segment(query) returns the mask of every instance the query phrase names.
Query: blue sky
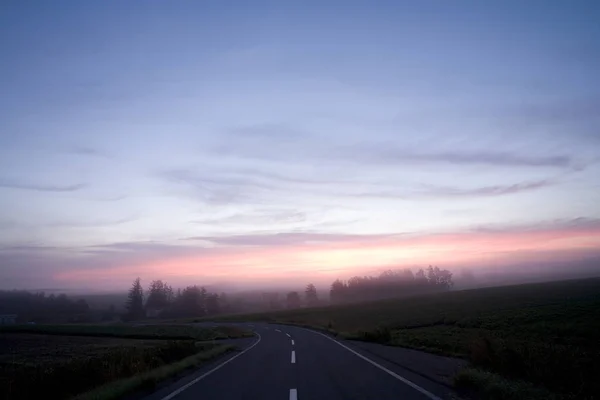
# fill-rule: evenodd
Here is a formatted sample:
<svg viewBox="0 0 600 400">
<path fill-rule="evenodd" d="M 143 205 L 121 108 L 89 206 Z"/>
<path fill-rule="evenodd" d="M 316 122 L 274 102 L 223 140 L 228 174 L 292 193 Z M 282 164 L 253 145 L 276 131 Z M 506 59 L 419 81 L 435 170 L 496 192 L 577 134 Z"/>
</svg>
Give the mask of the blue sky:
<svg viewBox="0 0 600 400">
<path fill-rule="evenodd" d="M 184 275 L 164 272 L 172 281 L 243 279 L 202 264 L 203 256 L 236 252 L 256 245 L 268 250 L 285 237 L 289 246 L 304 246 L 315 241 L 386 235 L 430 235 L 487 228 L 526 231 L 538 226 L 557 231 L 577 223 L 600 231 L 600 86 L 597 81 L 600 64 L 600 7 L 594 1 L 416 2 L 254 2 L 251 7 L 247 2 L 31 2 L 6 3 L 0 7 L 0 214 L 0 276 L 7 287 L 95 286 L 93 279 L 78 272 L 123 269 L 123 282 L 139 273 L 160 274 L 164 271 L 145 267 L 149 261 L 194 257 L 198 266 Z M 290 262 L 290 277 L 310 276 L 319 261 Z M 243 267 L 246 272 L 269 270 L 258 262 Z M 342 277 L 350 268 L 342 262 L 336 267 Z M 392 254 L 381 263 L 397 262 Z"/>
</svg>

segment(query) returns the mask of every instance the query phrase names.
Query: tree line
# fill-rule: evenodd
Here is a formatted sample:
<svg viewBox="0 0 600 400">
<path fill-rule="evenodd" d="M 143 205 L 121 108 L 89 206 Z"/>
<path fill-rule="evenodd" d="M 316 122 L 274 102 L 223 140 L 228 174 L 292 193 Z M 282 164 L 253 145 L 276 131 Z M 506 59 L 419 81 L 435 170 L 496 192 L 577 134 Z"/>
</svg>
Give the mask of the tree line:
<svg viewBox="0 0 600 400">
<path fill-rule="evenodd" d="M 34 293 L 26 291 L 16 290 L 0 291 L 0 314 L 17 314 L 17 322 L 24 323 L 32 321 L 44 323 L 45 322 L 79 322 L 84 321 L 89 310 L 89 306 L 85 300 L 81 299 L 75 300 L 68 297 L 64 294 L 55 295 L 55 294 L 46 295 L 45 292 L 38 292 Z"/>
<path fill-rule="evenodd" d="M 312 307 L 320 305 L 320 299 L 319 301 L 317 290 L 314 284 L 310 283 L 305 287 L 304 293 L 304 300 L 298 291 L 292 291 L 287 294 L 285 302 L 288 309 L 300 308 L 303 304 L 309 307 Z M 274 307 L 271 303 L 270 308 L 277 308 L 279 307 Z"/>
<path fill-rule="evenodd" d="M 127 311 L 124 317 L 127 321 L 149 317 L 174 318 L 211 316 L 235 311 L 234 304 L 230 304 L 226 294 L 209 293 L 204 287 L 195 285 L 174 291 L 172 287 L 161 280 L 153 280 L 145 292 L 143 288 L 139 277 L 133 283 L 128 293 L 128 297 L 125 306 Z"/>
<path fill-rule="evenodd" d="M 86 300 L 69 298 L 64 294 L 53 294 L 47 295 L 43 292 L 34 293 L 25 291 L 0 291 L 0 314 L 16 314 L 18 323 L 34 321 L 41 323 L 86 322 L 97 320 L 112 320 L 119 318 L 126 320 L 135 320 L 151 317 L 171 318 L 211 316 L 215 315 L 248 311 L 252 301 L 242 296 L 231 299 L 224 293 L 219 294 L 210 292 L 204 287 L 195 285 L 175 290 L 163 280 L 152 280 L 146 290 L 138 277 L 133 283 L 128 293 L 125 315 L 117 311 L 112 304 L 106 311 L 91 310 Z M 303 291 L 291 291 L 282 296 L 275 292 L 263 293 L 261 306 L 254 303 L 252 310 L 257 311 L 268 309 L 311 307 L 330 304 L 348 303 L 448 290 L 453 286 L 452 272 L 431 266 L 426 269 L 419 269 L 415 274 L 409 269 L 383 271 L 379 276 L 356 276 L 344 281 L 338 279 L 331 284 L 329 290 L 329 299 L 321 299 L 314 284 L 308 284 Z"/>
<path fill-rule="evenodd" d="M 452 272 L 438 267 L 429 266 L 425 269 L 419 269 L 415 274 L 411 269 L 387 270 L 376 276 L 356 276 L 344 281 L 337 279 L 331 284 L 329 292 L 329 304 L 335 304 L 367 301 L 448 290 L 453 287 Z M 286 297 L 285 306 L 290 309 L 299 308 L 303 306 L 312 307 L 326 304 L 319 299 L 315 285 L 309 283 L 304 292 L 304 300 L 297 291 L 289 292 Z M 268 308 L 277 309 L 281 307 L 276 297 L 271 297 Z"/>
<path fill-rule="evenodd" d="M 438 267 L 429 266 L 426 270 L 420 269 L 415 273 L 410 269 L 388 270 L 383 272 L 377 276 L 356 276 L 351 278 L 347 281 L 337 280 L 332 283 L 330 289 L 330 302 L 336 304 L 350 302 L 356 302 L 373 300 L 449 290 L 453 285 L 452 272 Z"/>
</svg>

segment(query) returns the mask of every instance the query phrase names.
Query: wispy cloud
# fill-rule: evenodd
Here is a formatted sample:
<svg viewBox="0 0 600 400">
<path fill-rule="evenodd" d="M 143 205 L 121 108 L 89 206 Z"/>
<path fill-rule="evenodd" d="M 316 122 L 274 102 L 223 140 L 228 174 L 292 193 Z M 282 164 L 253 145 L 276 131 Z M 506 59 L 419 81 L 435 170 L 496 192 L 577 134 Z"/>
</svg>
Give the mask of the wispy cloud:
<svg viewBox="0 0 600 400">
<path fill-rule="evenodd" d="M 206 203 L 213 204 L 223 204 L 235 202 L 249 202 L 251 199 L 248 194 L 248 187 L 251 186 L 255 190 L 259 189 L 264 190 L 276 190 L 278 186 L 271 184 L 256 182 L 251 185 L 248 179 L 241 177 L 226 177 L 219 175 L 211 175 L 199 173 L 191 169 L 177 169 L 160 172 L 159 177 L 167 181 L 178 185 L 194 198 Z"/>
<path fill-rule="evenodd" d="M 100 227 L 120 225 L 135 221 L 138 219 L 133 217 L 131 217 L 112 220 L 103 220 L 81 221 L 63 221 L 53 222 L 41 225 L 41 226 L 53 228 L 85 228 Z"/>
<path fill-rule="evenodd" d="M 384 163 L 435 164 L 476 165 L 486 165 L 508 167 L 546 167 L 563 168 L 570 167 L 574 164 L 574 160 L 570 156 L 564 155 L 535 156 L 504 152 L 474 151 L 461 151 L 443 152 L 421 153 L 399 149 L 395 149 L 388 146 L 362 146 L 353 150 L 353 151 L 372 161 Z"/>
<path fill-rule="evenodd" d="M 133 253 L 150 253 L 154 254 L 157 253 L 176 254 L 188 252 L 191 249 L 180 245 L 176 245 L 154 241 L 139 241 L 137 242 L 120 242 L 96 245 L 86 247 L 82 250 L 87 253 L 103 252 L 108 251 L 130 252 Z M 199 249 L 199 247 L 195 247 L 195 251 Z"/>
<path fill-rule="evenodd" d="M 509 185 L 498 185 L 473 188 L 444 187 L 438 186 L 430 186 L 422 193 L 426 196 L 443 197 L 465 197 L 474 196 L 472 197 L 501 196 L 535 190 L 548 187 L 554 185 L 554 182 L 546 180 L 539 181 L 520 183 Z"/>
<path fill-rule="evenodd" d="M 88 200 L 103 202 L 115 202 L 123 200 L 127 198 L 129 196 L 122 195 L 118 195 L 120 196 L 104 197 L 99 197 L 90 199 Z"/>
<path fill-rule="evenodd" d="M 352 180 L 331 178 L 316 176 L 302 176 L 292 173 L 288 174 L 244 168 L 234 169 L 205 166 L 197 168 L 187 168 L 167 170 L 158 173 L 159 178 L 182 189 L 183 193 L 191 196 L 195 199 L 208 204 L 218 204 L 241 203 L 258 205 L 270 202 L 276 193 L 282 194 L 291 192 L 308 194 L 319 192 L 326 193 L 333 190 L 333 185 L 346 183 L 351 184 Z"/>
<path fill-rule="evenodd" d="M 88 184 L 81 183 L 69 185 L 53 185 L 35 184 L 20 182 L 15 180 L 5 179 L 0 178 L 0 187 L 4 188 L 37 191 L 44 192 L 72 192 L 80 190 L 85 188 Z"/>
<path fill-rule="evenodd" d="M 543 189 L 557 184 L 556 180 L 548 179 L 499 185 L 489 185 L 473 187 L 445 186 L 432 184 L 381 180 L 377 182 L 351 176 L 329 177 L 318 176 L 308 177 L 291 174 L 266 172 L 255 169 L 244 169 L 234 170 L 202 168 L 202 172 L 190 168 L 165 171 L 160 174 L 162 178 L 186 188 L 194 198 L 207 203 L 218 204 L 235 202 L 244 203 L 262 203 L 277 196 L 292 192 L 310 196 L 323 196 L 336 199 L 345 198 L 394 198 L 410 200 L 461 197 L 498 197 Z M 234 215 L 223 222 L 233 222 L 244 219 L 249 220 L 252 216 Z M 211 218 L 206 223 L 218 222 Z M 258 217 L 265 220 L 268 216 Z"/>
<path fill-rule="evenodd" d="M 539 232 L 550 231 L 566 233 L 577 231 L 598 231 L 600 234 L 600 219 L 596 218 L 576 217 L 578 218 L 566 219 L 560 219 L 549 221 L 545 221 L 523 225 L 481 225 L 471 228 L 470 231 L 484 233 L 513 233 L 517 232 L 521 233 L 528 232 Z"/>
<path fill-rule="evenodd" d="M 231 225 L 248 224 L 255 225 L 279 223 L 293 223 L 306 221 L 307 217 L 305 212 L 294 210 L 260 210 L 246 213 L 237 213 L 217 218 L 208 218 L 197 220 L 189 221 L 194 224 L 205 225 Z"/>
<path fill-rule="evenodd" d="M 232 127 L 225 132 L 234 136 L 239 140 L 250 139 L 250 140 L 259 139 L 266 139 L 271 140 L 276 139 L 285 141 L 306 138 L 308 132 L 292 127 L 286 124 L 278 123 L 266 123 L 262 124 L 257 124 Z"/>
<path fill-rule="evenodd" d="M 323 162 L 360 163 L 368 163 L 378 165 L 451 165 L 460 166 L 483 165 L 507 168 L 557 168 L 561 169 L 579 167 L 578 162 L 571 154 L 530 154 L 526 149 L 521 152 L 513 151 L 490 151 L 487 147 L 476 150 L 438 150 L 424 151 L 408 147 L 400 147 L 394 142 L 362 141 L 353 145 L 333 140 L 331 138 L 317 139 L 309 134 L 282 136 L 288 140 L 279 140 L 273 131 L 266 130 L 264 135 L 248 135 L 236 141 L 229 140 L 213 149 L 216 153 L 229 156 L 236 156 L 244 159 L 258 160 L 306 162 L 306 160 L 318 160 Z M 247 132 L 254 132 L 252 128 Z M 243 128 L 240 132 L 246 132 Z"/>
<path fill-rule="evenodd" d="M 160 173 L 161 176 L 173 182 L 185 184 L 201 188 L 207 188 L 211 185 L 230 186 L 254 186 L 266 189 L 277 189 L 282 184 L 309 184 L 307 185 L 320 184 L 325 185 L 339 182 L 342 180 L 328 179 L 318 176 L 303 176 L 293 175 L 261 170 L 254 168 L 211 168 L 209 165 L 197 168 L 189 168 L 168 170 Z"/>
<path fill-rule="evenodd" d="M 555 182 L 548 180 L 539 180 L 541 181 L 526 182 L 507 185 L 495 185 L 466 188 L 455 186 L 421 185 L 399 189 L 361 192 L 356 195 L 357 197 L 381 198 L 418 199 L 428 199 L 460 197 L 489 197 L 502 196 L 537 190 L 552 186 Z"/>
<path fill-rule="evenodd" d="M 185 238 L 183 240 L 199 241 L 212 243 L 216 245 L 233 246 L 290 246 L 313 245 L 329 243 L 346 242 L 373 241 L 402 236 L 402 234 L 365 235 L 317 233 L 295 232 L 281 232 L 283 233 L 265 234 L 237 235 L 223 236 L 201 236 Z"/>
<path fill-rule="evenodd" d="M 92 147 L 84 146 L 74 146 L 68 149 L 69 153 L 77 155 L 97 157 L 104 158 L 112 158 L 108 154 L 103 151 L 100 150 Z"/>
</svg>

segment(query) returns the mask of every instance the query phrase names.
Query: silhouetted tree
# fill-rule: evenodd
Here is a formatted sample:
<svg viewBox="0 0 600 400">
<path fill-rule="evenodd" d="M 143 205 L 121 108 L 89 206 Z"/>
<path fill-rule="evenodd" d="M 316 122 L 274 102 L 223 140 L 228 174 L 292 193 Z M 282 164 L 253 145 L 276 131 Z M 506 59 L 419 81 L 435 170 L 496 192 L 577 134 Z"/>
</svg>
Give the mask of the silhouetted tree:
<svg viewBox="0 0 600 400">
<path fill-rule="evenodd" d="M 427 286 L 428 282 L 428 280 L 423 269 L 419 269 L 415 275 L 415 283 L 417 287 L 419 287 L 423 288 Z"/>
<path fill-rule="evenodd" d="M 308 284 L 305 290 L 305 294 L 306 304 L 309 306 L 314 306 L 318 304 L 318 297 L 316 287 L 311 283 L 309 284 Z"/>
<path fill-rule="evenodd" d="M 218 297 L 219 301 L 219 306 L 220 310 L 222 313 L 226 313 L 231 312 L 231 306 L 229 302 L 229 300 L 227 296 L 223 291 Z"/>
<path fill-rule="evenodd" d="M 206 295 L 206 314 L 209 315 L 215 315 L 220 314 L 220 310 L 219 297 L 217 294 L 213 293 Z"/>
<path fill-rule="evenodd" d="M 414 275 L 411 269 L 395 270 L 388 270 L 384 271 L 378 276 L 357 276 L 350 278 L 346 284 L 338 279 L 332 283 L 330 291 L 330 299 L 332 303 L 336 303 L 358 301 L 371 300 L 409 295 L 419 293 L 424 293 L 433 291 L 446 290 L 452 287 L 452 273 L 446 270 L 442 270 L 437 267 L 429 267 L 426 272 L 421 269 Z"/>
<path fill-rule="evenodd" d="M 127 318 L 132 320 L 136 319 L 143 318 L 145 314 L 144 312 L 143 299 L 143 290 L 140 279 L 138 276 L 134 281 L 130 290 L 129 290 L 127 302 L 126 301 Z"/>
<path fill-rule="evenodd" d="M 265 292 L 261 294 L 262 300 L 267 305 L 270 310 L 276 310 L 281 308 L 282 307 L 279 293 L 275 292 Z"/>
<path fill-rule="evenodd" d="M 46 296 L 44 292 L 39 292 L 33 293 L 25 291 L 12 290 L 10 291 L 0 291 L 0 314 L 17 314 L 17 322 L 26 322 L 33 321 L 43 323 L 52 323 L 79 322 L 86 321 L 90 314 L 90 310 L 87 302 L 83 299 L 74 300 L 63 294 L 58 296 L 54 295 Z"/>
<path fill-rule="evenodd" d="M 148 290 L 148 294 L 146 304 L 146 309 L 163 309 L 169 306 L 170 302 L 170 297 L 172 297 L 172 289 L 165 283 L 161 280 L 155 280 L 151 282 Z"/>
<path fill-rule="evenodd" d="M 287 307 L 288 309 L 292 309 L 299 308 L 301 305 L 301 299 L 299 293 L 295 291 L 293 291 L 288 293 L 286 299 Z"/>
<path fill-rule="evenodd" d="M 453 286 L 452 277 L 452 273 L 447 270 L 442 270 L 438 267 L 429 266 L 427 272 L 427 276 L 428 282 L 431 286 L 442 289 L 448 289 Z"/>
<path fill-rule="evenodd" d="M 180 296 L 178 297 L 176 307 L 179 315 L 184 316 L 205 316 L 205 305 L 203 293 L 200 287 L 193 285 L 195 286 L 189 286 L 183 289 Z"/>
<path fill-rule="evenodd" d="M 165 287 L 167 288 L 165 289 L 167 298 L 167 302 L 168 304 L 172 304 L 175 298 L 175 295 L 172 287 L 170 285 Z"/>
<path fill-rule="evenodd" d="M 338 279 L 332 283 L 330 291 L 330 301 L 333 303 L 341 303 L 347 300 L 347 295 L 348 297 L 347 291 L 348 287 L 345 283 Z"/>
</svg>

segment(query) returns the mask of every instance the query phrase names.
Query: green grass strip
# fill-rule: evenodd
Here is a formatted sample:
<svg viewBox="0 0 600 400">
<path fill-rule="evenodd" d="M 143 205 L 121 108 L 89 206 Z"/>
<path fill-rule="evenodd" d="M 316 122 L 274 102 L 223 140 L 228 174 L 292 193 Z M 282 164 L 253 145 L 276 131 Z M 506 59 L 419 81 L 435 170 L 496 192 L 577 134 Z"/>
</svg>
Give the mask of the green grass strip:
<svg viewBox="0 0 600 400">
<path fill-rule="evenodd" d="M 124 396 L 140 390 L 149 390 L 155 388 L 158 383 L 179 373 L 187 369 L 196 367 L 225 353 L 233 350 L 236 347 L 232 345 L 221 345 L 214 348 L 192 355 L 181 360 L 132 377 L 112 382 L 73 397 L 72 400 L 111 400 L 118 399 Z"/>
</svg>

